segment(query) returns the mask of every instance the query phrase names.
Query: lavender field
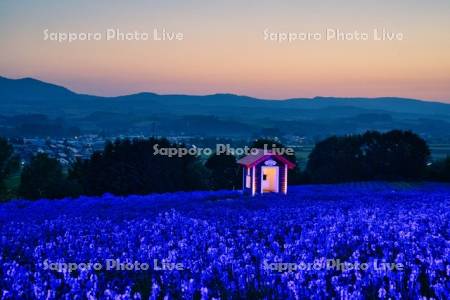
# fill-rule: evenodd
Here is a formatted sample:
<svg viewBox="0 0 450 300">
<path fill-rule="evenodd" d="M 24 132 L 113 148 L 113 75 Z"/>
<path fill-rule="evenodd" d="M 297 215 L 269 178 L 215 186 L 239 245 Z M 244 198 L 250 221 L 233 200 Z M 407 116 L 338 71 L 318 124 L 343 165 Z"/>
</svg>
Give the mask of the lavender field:
<svg viewBox="0 0 450 300">
<path fill-rule="evenodd" d="M 379 183 L 290 187 L 288 196 L 267 195 L 251 198 L 242 196 L 237 192 L 202 192 L 123 197 L 105 196 L 97 198 L 84 197 L 77 199 L 26 201 L 14 201 L 0 205 L 0 283 L 1 299 L 274 299 L 389 299 L 450 299 L 450 186 L 436 184 L 410 185 Z M 327 260 L 346 262 L 348 267 L 339 269 L 323 267 Z M 107 260 L 120 261 L 125 269 L 107 268 Z M 394 264 L 404 266 L 402 270 L 390 268 Z M 370 267 L 364 270 L 356 266 L 364 263 Z M 71 263 L 78 268 L 72 270 L 64 267 Z M 136 268 L 146 265 L 151 267 L 145 270 Z M 319 267 L 304 268 L 308 263 Z"/>
</svg>

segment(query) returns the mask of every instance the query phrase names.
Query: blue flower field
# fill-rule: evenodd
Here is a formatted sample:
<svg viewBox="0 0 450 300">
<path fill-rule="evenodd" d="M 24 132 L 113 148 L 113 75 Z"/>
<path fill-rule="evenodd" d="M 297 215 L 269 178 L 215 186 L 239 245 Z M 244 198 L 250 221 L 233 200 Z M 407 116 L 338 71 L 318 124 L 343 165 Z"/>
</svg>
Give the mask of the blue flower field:
<svg viewBox="0 0 450 300">
<path fill-rule="evenodd" d="M 436 184 L 408 185 L 381 183 L 351 184 L 289 187 L 288 196 L 266 195 L 250 198 L 233 191 L 179 193 L 143 196 L 116 197 L 111 195 L 75 199 L 27 201 L 19 200 L 0 204 L 0 299 L 331 299 L 431 299 L 450 299 L 450 186 Z"/>
</svg>

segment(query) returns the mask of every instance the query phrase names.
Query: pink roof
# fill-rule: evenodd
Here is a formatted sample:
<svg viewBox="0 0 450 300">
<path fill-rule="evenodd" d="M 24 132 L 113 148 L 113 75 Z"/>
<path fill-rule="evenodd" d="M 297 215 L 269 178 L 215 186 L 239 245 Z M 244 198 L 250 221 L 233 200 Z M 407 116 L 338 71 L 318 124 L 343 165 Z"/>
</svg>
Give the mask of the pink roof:
<svg viewBox="0 0 450 300">
<path fill-rule="evenodd" d="M 273 152 L 269 150 L 259 149 L 253 149 L 251 154 L 248 155 L 238 160 L 237 163 L 243 165 L 247 167 L 252 167 L 263 161 L 264 161 L 272 157 L 276 158 L 278 160 L 287 165 L 289 169 L 293 169 L 296 165 L 281 155 L 274 153 Z"/>
</svg>

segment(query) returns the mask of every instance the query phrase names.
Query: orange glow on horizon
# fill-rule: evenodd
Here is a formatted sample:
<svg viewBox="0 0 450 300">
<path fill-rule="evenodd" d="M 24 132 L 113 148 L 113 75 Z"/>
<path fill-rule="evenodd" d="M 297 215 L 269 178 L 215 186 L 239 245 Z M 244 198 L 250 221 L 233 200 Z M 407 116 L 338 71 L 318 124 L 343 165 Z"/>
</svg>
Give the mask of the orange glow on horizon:
<svg viewBox="0 0 450 300">
<path fill-rule="evenodd" d="M 156 1 L 133 4 L 121 3 L 113 6 L 107 1 L 90 2 L 89 10 L 79 5 L 44 0 L 30 3 L 34 10 L 22 10 L 19 4 L 7 1 L 0 3 L 0 35 L 3 41 L 0 59 L 0 75 L 13 78 L 32 77 L 65 86 L 77 92 L 109 96 L 114 96 L 146 91 L 164 94 L 193 94 L 232 93 L 268 99 L 302 98 L 320 96 L 353 97 L 372 97 L 391 96 L 450 102 L 450 18 L 450 2 L 442 0 L 430 4 L 400 0 L 395 2 L 381 0 L 370 4 L 352 0 L 344 5 L 328 0 L 319 5 L 311 1 L 296 3 L 286 1 L 249 3 L 245 4 L 232 0 L 226 3 L 214 1 L 205 6 L 195 1 L 191 3 L 169 3 Z M 51 32 L 104 32 L 109 28 L 118 28 L 124 32 L 137 30 L 151 33 L 155 28 L 168 35 L 172 32 L 182 32 L 184 37 L 182 41 L 110 41 L 104 40 L 66 43 L 44 40 L 43 32 L 46 28 Z M 324 40 L 287 43 L 265 40 L 265 32 L 319 32 L 323 34 L 330 28 L 346 32 L 372 32 L 374 28 L 404 35 L 404 40 L 380 41 L 348 41 Z"/>
</svg>

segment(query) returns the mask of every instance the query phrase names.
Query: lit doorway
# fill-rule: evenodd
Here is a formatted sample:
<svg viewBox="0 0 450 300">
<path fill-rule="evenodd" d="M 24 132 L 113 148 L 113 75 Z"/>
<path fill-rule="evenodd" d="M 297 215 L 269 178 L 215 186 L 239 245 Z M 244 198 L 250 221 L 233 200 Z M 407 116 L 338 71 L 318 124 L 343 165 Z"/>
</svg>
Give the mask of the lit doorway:
<svg viewBox="0 0 450 300">
<path fill-rule="evenodd" d="M 277 166 L 264 166 L 262 167 L 261 168 L 261 193 L 268 193 L 273 192 L 278 193 L 279 191 L 279 167 Z"/>
</svg>

